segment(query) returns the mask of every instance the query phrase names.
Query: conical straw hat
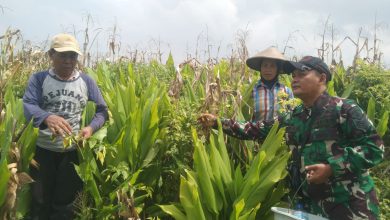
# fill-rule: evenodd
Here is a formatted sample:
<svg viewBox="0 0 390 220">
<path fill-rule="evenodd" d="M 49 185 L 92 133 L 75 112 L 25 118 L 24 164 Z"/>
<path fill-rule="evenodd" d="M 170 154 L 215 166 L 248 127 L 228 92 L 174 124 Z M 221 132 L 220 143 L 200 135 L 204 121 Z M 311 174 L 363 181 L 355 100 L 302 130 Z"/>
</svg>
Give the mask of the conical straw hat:
<svg viewBox="0 0 390 220">
<path fill-rule="evenodd" d="M 248 58 L 246 61 L 247 66 L 255 70 L 260 71 L 262 59 L 273 59 L 281 61 L 284 63 L 286 60 L 283 54 L 280 52 L 274 47 L 270 47 L 258 53 L 252 57 Z"/>
</svg>

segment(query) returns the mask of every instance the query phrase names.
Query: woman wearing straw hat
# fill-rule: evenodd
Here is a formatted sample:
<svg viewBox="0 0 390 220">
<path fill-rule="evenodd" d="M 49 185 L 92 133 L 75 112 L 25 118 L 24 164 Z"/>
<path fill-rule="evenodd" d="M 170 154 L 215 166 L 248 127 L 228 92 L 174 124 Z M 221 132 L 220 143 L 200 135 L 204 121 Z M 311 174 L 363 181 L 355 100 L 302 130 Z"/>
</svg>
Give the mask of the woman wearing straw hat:
<svg viewBox="0 0 390 220">
<path fill-rule="evenodd" d="M 280 83 L 278 79 L 279 74 L 283 73 L 283 65 L 286 60 L 283 55 L 274 47 L 270 47 L 245 60 L 246 64 L 252 69 L 260 71 L 261 77 L 257 84 L 255 85 L 253 90 L 254 112 L 252 119 L 252 121 L 256 121 L 271 120 L 276 116 L 279 109 L 278 101 L 278 95 L 281 91 L 287 94 L 289 99 L 293 98 L 293 95 L 291 89 Z"/>
</svg>

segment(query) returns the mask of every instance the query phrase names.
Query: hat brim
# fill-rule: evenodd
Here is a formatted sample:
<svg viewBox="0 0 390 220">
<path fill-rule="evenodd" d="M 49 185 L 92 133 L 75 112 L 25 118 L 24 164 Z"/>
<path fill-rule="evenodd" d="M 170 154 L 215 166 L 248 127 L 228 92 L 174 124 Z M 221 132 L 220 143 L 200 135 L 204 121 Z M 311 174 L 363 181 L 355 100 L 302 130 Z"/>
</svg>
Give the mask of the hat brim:
<svg viewBox="0 0 390 220">
<path fill-rule="evenodd" d="M 78 50 L 72 47 L 63 47 L 59 48 L 53 48 L 55 51 L 60 52 L 75 52 L 80 55 L 82 55 L 82 53 Z"/>
<path fill-rule="evenodd" d="M 246 65 L 250 68 L 254 70 L 261 71 L 261 64 L 264 59 L 274 60 L 278 62 L 282 63 L 283 66 L 285 62 L 286 64 L 286 60 L 279 59 L 275 58 L 265 57 L 251 57 L 246 60 Z M 284 71 L 280 72 L 283 73 L 284 73 Z M 283 67 L 282 69 L 284 70 Z"/>
<path fill-rule="evenodd" d="M 296 69 L 302 70 L 302 68 L 304 65 L 298 62 L 290 61 L 286 61 L 283 67 L 283 69 L 286 74 L 290 74 Z"/>
</svg>

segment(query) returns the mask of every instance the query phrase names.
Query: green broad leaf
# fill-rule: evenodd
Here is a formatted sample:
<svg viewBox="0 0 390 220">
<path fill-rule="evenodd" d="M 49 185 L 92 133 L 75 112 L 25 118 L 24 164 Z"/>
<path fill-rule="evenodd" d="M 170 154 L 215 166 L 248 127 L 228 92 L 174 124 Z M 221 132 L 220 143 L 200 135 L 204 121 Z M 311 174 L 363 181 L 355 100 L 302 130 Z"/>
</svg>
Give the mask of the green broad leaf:
<svg viewBox="0 0 390 220">
<path fill-rule="evenodd" d="M 241 167 L 237 166 L 234 174 L 233 185 L 233 190 L 230 190 L 230 196 L 231 198 L 235 198 L 239 196 L 242 188 L 244 179 L 240 168 Z"/>
<path fill-rule="evenodd" d="M 21 164 L 20 171 L 24 172 L 28 172 L 30 163 L 34 155 L 36 144 L 36 140 L 38 136 L 38 128 L 34 128 L 32 122 L 32 120 L 27 126 L 20 137 L 18 141 L 18 146 L 21 146 L 20 149 L 21 160 L 20 158 Z"/>
<path fill-rule="evenodd" d="M 127 116 L 131 113 L 131 105 L 133 105 L 134 104 L 130 102 L 131 96 L 128 94 L 131 94 L 131 90 L 133 89 L 133 82 L 129 82 L 129 84 L 125 87 L 120 87 L 120 95 L 122 99 L 122 103 L 123 107 L 124 115 Z M 122 85 L 124 85 L 123 83 Z"/>
<path fill-rule="evenodd" d="M 178 208 L 174 205 L 159 205 L 160 208 L 166 213 L 172 216 L 174 219 L 179 220 L 186 220 L 188 219 L 184 213 Z"/>
<path fill-rule="evenodd" d="M 261 151 L 265 151 L 263 152 L 268 156 L 273 156 L 275 151 L 277 151 L 272 148 L 275 148 L 276 146 L 277 150 L 280 146 L 280 142 L 279 139 L 280 133 L 278 133 L 279 122 L 277 121 L 276 120 L 272 127 L 263 143 L 261 147 Z M 275 143 L 275 140 L 277 140 L 277 143 Z M 272 153 L 273 151 L 273 155 Z"/>
<path fill-rule="evenodd" d="M 251 190 L 250 196 L 244 197 L 247 205 L 246 209 L 247 208 L 254 208 L 257 204 L 262 203 L 265 199 L 269 191 L 276 183 L 280 181 L 285 177 L 286 173 L 285 168 L 290 155 L 286 153 L 286 154 L 282 156 L 279 160 L 273 160 L 266 169 L 264 169 L 261 175 L 261 180 L 256 185 L 256 187 Z"/>
<path fill-rule="evenodd" d="M 82 114 L 82 122 L 81 127 L 85 127 L 85 126 L 89 125 L 93 118 L 95 114 L 96 110 L 96 104 L 94 102 L 88 101 L 84 110 Z"/>
<path fill-rule="evenodd" d="M 186 80 L 184 80 L 184 85 L 186 90 L 186 94 L 185 92 L 187 98 L 188 98 L 191 103 L 197 103 L 198 101 L 198 99 L 195 94 L 194 90 L 190 84 L 191 83 Z"/>
<path fill-rule="evenodd" d="M 367 108 L 367 116 L 371 121 L 372 122 L 374 123 L 375 121 L 375 102 L 374 98 L 370 97 Z"/>
<path fill-rule="evenodd" d="M 230 216 L 230 220 L 235 220 L 239 219 L 241 213 L 244 209 L 245 205 L 245 201 L 242 199 L 240 200 L 235 204 L 234 203 L 234 208 L 232 214 Z"/>
<path fill-rule="evenodd" d="M 96 140 L 100 141 L 104 141 L 103 140 L 107 135 L 107 127 L 103 127 L 101 128 L 94 133 L 92 137 L 93 138 Z"/>
<path fill-rule="evenodd" d="M 216 197 L 216 201 L 220 201 L 222 200 L 224 202 L 218 202 L 217 205 L 217 210 L 221 210 L 223 206 L 227 207 L 228 205 L 225 194 L 225 186 L 228 184 L 225 184 L 223 179 L 222 176 L 222 170 L 225 162 L 221 159 L 221 157 L 214 144 L 214 139 L 212 134 L 210 137 L 210 147 L 209 145 L 210 153 L 210 162 L 211 164 L 214 183 L 217 189 L 215 193 Z"/>
<path fill-rule="evenodd" d="M 5 118 L 4 120 L 0 125 L 0 149 L 1 155 L 0 162 L 2 162 L 7 159 L 8 154 L 10 146 L 11 146 L 12 140 L 13 123 L 13 117 L 11 108 L 9 108 L 9 102 L 6 108 Z"/>
<path fill-rule="evenodd" d="M 337 96 L 337 95 L 334 88 L 334 81 L 332 80 L 328 82 L 327 87 L 327 91 L 330 96 Z"/>
<path fill-rule="evenodd" d="M 169 68 L 174 68 L 172 69 L 176 68 L 174 66 L 174 62 L 173 57 L 170 51 L 168 58 L 166 62 L 166 66 Z"/>
<path fill-rule="evenodd" d="M 159 148 L 156 146 L 151 146 L 144 159 L 142 162 L 141 167 L 145 167 L 149 165 L 154 159 L 157 155 L 159 151 Z"/>
<path fill-rule="evenodd" d="M 22 185 L 20 189 L 18 191 L 16 203 L 16 209 L 17 215 L 21 215 L 20 216 L 16 216 L 16 219 L 23 219 L 30 210 L 31 204 L 31 194 L 30 187 L 27 183 L 27 185 Z"/>
<path fill-rule="evenodd" d="M 254 81 L 246 87 L 243 86 L 244 88 L 242 100 L 241 109 L 242 115 L 246 116 L 245 117 L 245 120 L 249 121 L 251 118 L 252 113 L 253 115 L 253 99 L 252 97 L 253 89 L 257 82 L 256 80 L 252 80 Z"/>
<path fill-rule="evenodd" d="M 88 165 L 87 166 L 83 165 L 78 165 L 80 166 L 75 165 L 76 172 L 77 172 L 82 179 L 85 185 L 85 189 L 90 193 L 95 203 L 95 207 L 101 207 L 102 203 L 103 205 L 103 200 L 98 189 L 97 184 L 90 169 Z"/>
<path fill-rule="evenodd" d="M 127 66 L 127 72 L 129 79 L 134 79 L 134 70 L 133 63 L 129 62 Z"/>
<path fill-rule="evenodd" d="M 264 151 L 267 156 L 266 159 L 267 163 L 263 164 L 265 165 L 270 161 L 272 161 L 276 155 L 275 155 L 281 147 L 286 147 L 282 145 L 282 143 L 284 136 L 285 132 L 285 128 L 282 128 L 278 129 L 279 124 L 276 122 L 273 126 L 267 138 L 261 148 L 261 151 Z"/>
<path fill-rule="evenodd" d="M 382 137 L 385 135 L 388 129 L 389 113 L 389 111 L 385 111 L 382 116 L 376 128 L 377 131 L 379 136 Z"/>
<path fill-rule="evenodd" d="M 225 143 L 222 147 L 219 138 L 217 142 L 215 142 L 216 147 L 214 148 L 210 148 L 213 150 L 211 155 L 213 155 L 212 159 L 211 157 L 211 162 L 215 161 L 214 162 L 215 164 L 219 169 L 220 175 L 222 178 L 224 184 L 228 186 L 232 183 L 232 176 L 229 157 L 227 160 L 224 160 L 223 156 L 222 156 L 225 152 L 227 155 Z M 214 135 L 210 135 L 210 143 L 214 143 L 215 137 L 214 139 Z"/>
<path fill-rule="evenodd" d="M 116 95 L 115 93 L 116 101 L 115 106 L 111 106 L 116 110 L 114 111 L 113 112 L 113 116 L 114 116 L 114 112 L 116 117 L 113 118 L 115 118 L 120 121 L 115 121 L 123 124 L 123 123 L 126 119 L 126 113 L 124 104 L 122 96 L 122 92 L 123 86 L 121 85 L 117 85 L 116 88 Z M 127 97 L 127 94 L 126 95 Z"/>
<path fill-rule="evenodd" d="M 180 200 L 182 205 L 189 220 L 206 220 L 206 218 L 201 204 L 197 185 L 195 179 L 191 176 L 190 172 L 186 171 L 188 180 L 181 176 L 180 181 Z"/>
<path fill-rule="evenodd" d="M 287 193 L 288 193 L 288 191 L 285 185 L 284 181 L 280 181 L 277 185 L 276 188 L 273 189 L 271 195 L 265 199 L 263 203 L 262 204 L 262 208 L 257 214 L 257 215 L 262 216 L 266 216 L 270 211 L 271 207 L 275 206 L 275 204 L 279 203 L 284 195 Z"/>
<path fill-rule="evenodd" d="M 260 179 L 260 168 L 266 156 L 266 154 L 262 151 L 257 154 L 252 162 L 252 163 L 244 177 L 244 181 L 242 185 L 241 194 L 238 199 L 247 198 L 250 196 L 251 192 Z"/>
<path fill-rule="evenodd" d="M 209 157 L 205 150 L 204 146 L 198 139 L 196 131 L 193 127 L 192 132 L 193 140 L 195 145 L 194 154 L 193 159 L 194 157 L 194 169 L 199 177 L 199 181 L 200 191 L 201 194 L 204 199 L 204 203 L 208 205 L 205 207 L 214 213 L 218 213 L 218 210 L 216 202 L 215 194 L 212 182 L 214 178 L 212 174 L 212 170 Z"/>
<path fill-rule="evenodd" d="M 342 95 L 341 98 L 348 98 L 351 94 L 354 88 L 354 84 L 350 83 L 352 84 L 348 84 L 344 90 Z"/>
<path fill-rule="evenodd" d="M 0 161 L 0 206 L 1 208 L 6 199 L 8 184 L 9 179 L 11 175 L 11 174 L 7 166 L 8 164 L 6 159 Z"/>
<path fill-rule="evenodd" d="M 218 118 L 218 139 L 218 144 L 216 145 L 221 155 L 223 161 L 225 161 L 226 169 L 230 175 L 232 171 L 231 164 L 230 165 L 230 160 L 225 143 L 224 136 L 220 119 Z M 231 174 L 229 178 L 229 175 L 225 173 L 225 182 L 229 182 L 231 178 Z"/>
<path fill-rule="evenodd" d="M 256 218 L 257 212 L 260 208 L 261 204 L 260 202 L 256 207 L 244 213 L 243 215 L 238 218 L 238 220 L 255 220 Z"/>
</svg>

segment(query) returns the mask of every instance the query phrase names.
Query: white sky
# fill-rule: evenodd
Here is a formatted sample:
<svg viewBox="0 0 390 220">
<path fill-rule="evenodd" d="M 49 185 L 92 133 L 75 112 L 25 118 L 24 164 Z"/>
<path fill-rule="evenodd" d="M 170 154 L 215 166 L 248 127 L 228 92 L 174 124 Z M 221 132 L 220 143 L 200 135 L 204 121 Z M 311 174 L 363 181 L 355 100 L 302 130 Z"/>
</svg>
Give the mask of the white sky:
<svg viewBox="0 0 390 220">
<path fill-rule="evenodd" d="M 99 34 L 92 47 L 101 51 L 107 51 L 109 38 L 113 32 L 113 26 L 117 27 L 116 38 L 121 44 L 121 54 L 137 49 L 155 52 L 159 41 L 162 52 L 166 55 L 172 50 L 176 63 L 183 61 L 188 53 L 194 56 L 198 47 L 198 55 L 205 57 L 205 52 L 209 43 L 212 57 L 224 57 L 230 55 L 232 49 L 237 43 L 236 39 L 238 31 L 247 29 L 249 33 L 247 41 L 247 45 L 250 55 L 272 45 L 283 50 L 289 35 L 293 36 L 288 43 L 291 48 L 286 49 L 286 55 L 289 59 L 294 56 L 317 55 L 317 50 L 321 45 L 321 34 L 324 29 L 324 24 L 329 16 L 329 25 L 333 25 L 335 29 L 335 43 L 339 44 L 347 35 L 356 41 L 358 36 L 359 28 L 363 28 L 362 36 L 369 39 L 369 48 L 373 47 L 375 15 L 379 26 L 377 33 L 379 40 L 379 50 L 384 53 L 383 57 L 386 67 L 390 67 L 390 32 L 388 27 L 390 20 L 390 0 L 331 0 L 325 1 L 303 0 L 143 0 L 68 0 L 64 1 L 48 0 L 0 0 L 0 37 L 8 28 L 15 29 L 20 29 L 24 40 L 30 40 L 35 44 L 41 44 L 56 33 L 76 31 L 76 35 L 81 43 L 83 39 L 83 31 L 86 27 L 88 14 L 92 19 L 89 26 L 90 39 Z M 350 63 L 355 50 L 355 46 L 349 41 L 342 43 L 342 55 L 346 64 Z M 330 37 L 329 30 L 326 39 L 329 43 Z M 362 55 L 366 55 L 367 51 L 363 50 Z"/>
</svg>

